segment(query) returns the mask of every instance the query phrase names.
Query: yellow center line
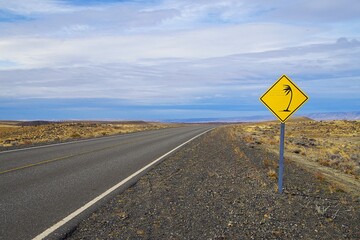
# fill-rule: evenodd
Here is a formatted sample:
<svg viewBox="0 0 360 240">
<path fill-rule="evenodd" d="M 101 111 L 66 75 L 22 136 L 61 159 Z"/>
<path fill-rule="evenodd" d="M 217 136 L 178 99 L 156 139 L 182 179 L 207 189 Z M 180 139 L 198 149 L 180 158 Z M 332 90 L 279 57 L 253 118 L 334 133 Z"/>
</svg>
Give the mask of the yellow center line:
<svg viewBox="0 0 360 240">
<path fill-rule="evenodd" d="M 117 147 L 121 145 L 126 145 L 124 144 L 117 144 L 115 145 L 114 145 L 102 148 L 84 152 L 69 155 L 53 159 L 41 161 L 36 163 L 26 165 L 10 169 L 6 170 L 0 172 L 0 175 L 3 174 L 11 172 L 28 168 L 32 167 L 49 163 L 61 160 L 68 159 L 79 156 L 83 155 L 100 151 Z M 134 142 L 129 142 L 131 143 L 126 143 L 129 144 Z"/>
</svg>

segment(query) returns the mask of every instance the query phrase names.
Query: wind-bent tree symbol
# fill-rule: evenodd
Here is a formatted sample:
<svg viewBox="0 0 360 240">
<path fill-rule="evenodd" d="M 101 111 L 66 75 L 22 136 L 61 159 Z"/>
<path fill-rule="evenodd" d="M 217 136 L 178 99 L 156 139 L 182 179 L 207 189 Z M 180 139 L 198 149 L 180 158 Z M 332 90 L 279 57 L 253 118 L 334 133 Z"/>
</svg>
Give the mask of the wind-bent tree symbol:
<svg viewBox="0 0 360 240">
<path fill-rule="evenodd" d="M 291 104 L 293 96 L 293 92 L 290 86 L 288 85 L 284 85 L 284 87 L 283 92 L 284 90 L 286 97 L 290 92 L 290 100 L 288 105 L 286 109 L 282 111 L 286 112 L 290 112 L 292 110 L 289 110 L 289 108 Z"/>
</svg>

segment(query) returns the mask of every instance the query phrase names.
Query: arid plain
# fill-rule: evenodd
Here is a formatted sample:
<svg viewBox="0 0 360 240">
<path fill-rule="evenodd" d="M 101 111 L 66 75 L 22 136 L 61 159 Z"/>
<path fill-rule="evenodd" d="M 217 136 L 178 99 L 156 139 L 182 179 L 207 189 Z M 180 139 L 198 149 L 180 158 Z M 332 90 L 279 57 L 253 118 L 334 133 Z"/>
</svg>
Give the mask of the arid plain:
<svg viewBox="0 0 360 240">
<path fill-rule="evenodd" d="M 360 121 L 316 121 L 306 118 L 294 118 L 286 123 L 284 194 L 277 194 L 277 175 L 279 144 L 279 122 L 240 123 L 223 125 L 179 150 L 144 176 L 133 186 L 96 210 L 88 219 L 84 219 L 78 226 L 66 235 L 70 239 L 153 239 L 214 238 L 218 239 L 255 238 L 358 239 L 360 233 L 357 228 L 360 206 L 360 158 Z M 180 126 L 175 124 L 136 122 L 37 122 L 2 122 L 0 128 L 0 142 L 2 150 L 118 134 Z"/>
<path fill-rule="evenodd" d="M 17 121 L 4 121 L 0 123 L 0 149 L 18 148 L 25 146 L 38 145 L 50 143 L 55 143 L 80 139 L 84 139 L 107 136 L 119 134 L 123 134 L 142 131 L 158 129 L 178 126 L 175 124 L 153 123 L 139 121 L 123 122 L 84 121 L 51 122 L 43 121 L 31 121 L 27 122 Z"/>
<path fill-rule="evenodd" d="M 360 183 L 360 121 L 315 121 L 308 118 L 298 117 L 288 121 L 286 125 L 285 150 L 285 161 L 292 161 L 312 172 L 318 179 L 326 179 L 346 191 L 359 193 Z M 0 125 L 0 150 L 53 143 L 107 136 L 150 130 L 180 126 L 182 124 L 175 124 L 135 121 L 129 122 L 83 121 L 59 122 L 35 121 L 26 122 L 20 121 L 2 121 Z M 243 139 L 250 149 L 256 146 L 277 154 L 279 150 L 279 123 L 274 121 L 264 122 L 233 124 L 228 126 L 234 134 Z M 277 162 L 266 160 L 265 164 L 268 169 L 268 176 L 277 177 Z"/>
<path fill-rule="evenodd" d="M 316 121 L 306 118 L 295 118 L 286 124 L 285 139 L 285 161 L 292 161 L 308 171 L 313 172 L 316 178 L 330 181 L 330 182 L 344 190 L 359 194 L 360 190 L 360 121 Z M 241 136 L 250 147 L 257 145 L 271 152 L 279 153 L 279 137 L 280 127 L 278 122 L 262 122 L 260 123 L 251 123 L 234 126 L 233 129 L 237 135 Z M 267 161 L 269 176 L 276 177 L 277 162 Z"/>
</svg>

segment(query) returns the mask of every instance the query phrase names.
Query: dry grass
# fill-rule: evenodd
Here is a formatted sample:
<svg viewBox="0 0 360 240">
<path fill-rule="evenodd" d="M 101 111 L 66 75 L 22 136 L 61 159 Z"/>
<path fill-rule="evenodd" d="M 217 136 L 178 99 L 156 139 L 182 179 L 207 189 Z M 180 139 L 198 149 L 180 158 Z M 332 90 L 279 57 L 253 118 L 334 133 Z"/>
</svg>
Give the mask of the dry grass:
<svg viewBox="0 0 360 240">
<path fill-rule="evenodd" d="M 35 126 L 20 126 L 12 123 L 0 122 L 0 147 L 8 147 L 51 142 L 56 142 L 74 139 L 79 139 L 113 135 L 156 129 L 172 127 L 176 127 L 177 125 L 157 123 L 135 122 L 137 123 L 123 123 L 119 122 L 117 123 L 95 122 L 74 122 L 52 123 Z"/>
<path fill-rule="evenodd" d="M 360 121 L 315 121 L 308 119 L 297 119 L 297 121 L 291 121 L 286 123 L 285 138 L 285 157 L 307 168 L 312 168 L 315 176 L 318 180 L 323 181 L 326 179 L 335 178 L 350 181 L 353 186 L 360 186 Z M 259 146 L 275 153 L 279 153 L 279 142 L 280 126 L 279 122 L 263 122 L 261 123 L 249 123 L 234 125 L 231 130 L 235 131 L 236 136 L 241 138 L 245 143 L 251 147 Z M 264 167 L 268 170 L 268 177 L 275 178 L 274 170 L 277 169 L 277 164 L 266 158 L 263 162 Z M 330 192 L 337 191 L 335 185 L 329 187 Z M 342 186 L 346 188 L 346 183 L 342 181 Z"/>
<path fill-rule="evenodd" d="M 13 125 L 8 124 L 10 125 L 7 124 L 0 124 L 0 129 L 7 128 L 17 128 L 20 126 Z"/>
<path fill-rule="evenodd" d="M 268 177 L 272 179 L 277 180 L 277 174 L 275 170 L 271 168 L 269 168 L 267 173 Z"/>
<path fill-rule="evenodd" d="M 316 172 L 314 175 L 316 176 L 314 177 L 320 181 L 324 181 L 325 179 L 325 178 L 324 174 L 320 172 Z"/>
<path fill-rule="evenodd" d="M 308 160 L 317 162 L 321 165 L 342 171 L 342 172 L 356 176 L 360 176 L 360 121 L 329 121 L 325 122 L 307 121 L 298 121 L 286 123 L 285 152 L 303 156 Z M 243 141 L 254 144 L 260 143 L 273 150 L 277 150 L 279 145 L 279 123 L 273 122 L 266 122 L 264 123 L 243 124 L 237 126 L 237 133 L 242 136 Z"/>
</svg>

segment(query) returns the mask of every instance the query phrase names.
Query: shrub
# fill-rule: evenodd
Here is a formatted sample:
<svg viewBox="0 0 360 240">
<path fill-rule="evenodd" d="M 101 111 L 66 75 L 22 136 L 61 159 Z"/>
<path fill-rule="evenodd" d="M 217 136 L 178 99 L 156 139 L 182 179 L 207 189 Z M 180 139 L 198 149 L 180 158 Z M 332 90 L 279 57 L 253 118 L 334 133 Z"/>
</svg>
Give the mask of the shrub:
<svg viewBox="0 0 360 240">
<path fill-rule="evenodd" d="M 80 134 L 75 132 L 76 133 L 72 133 L 71 136 L 71 138 L 81 138 L 81 135 Z"/>
</svg>

